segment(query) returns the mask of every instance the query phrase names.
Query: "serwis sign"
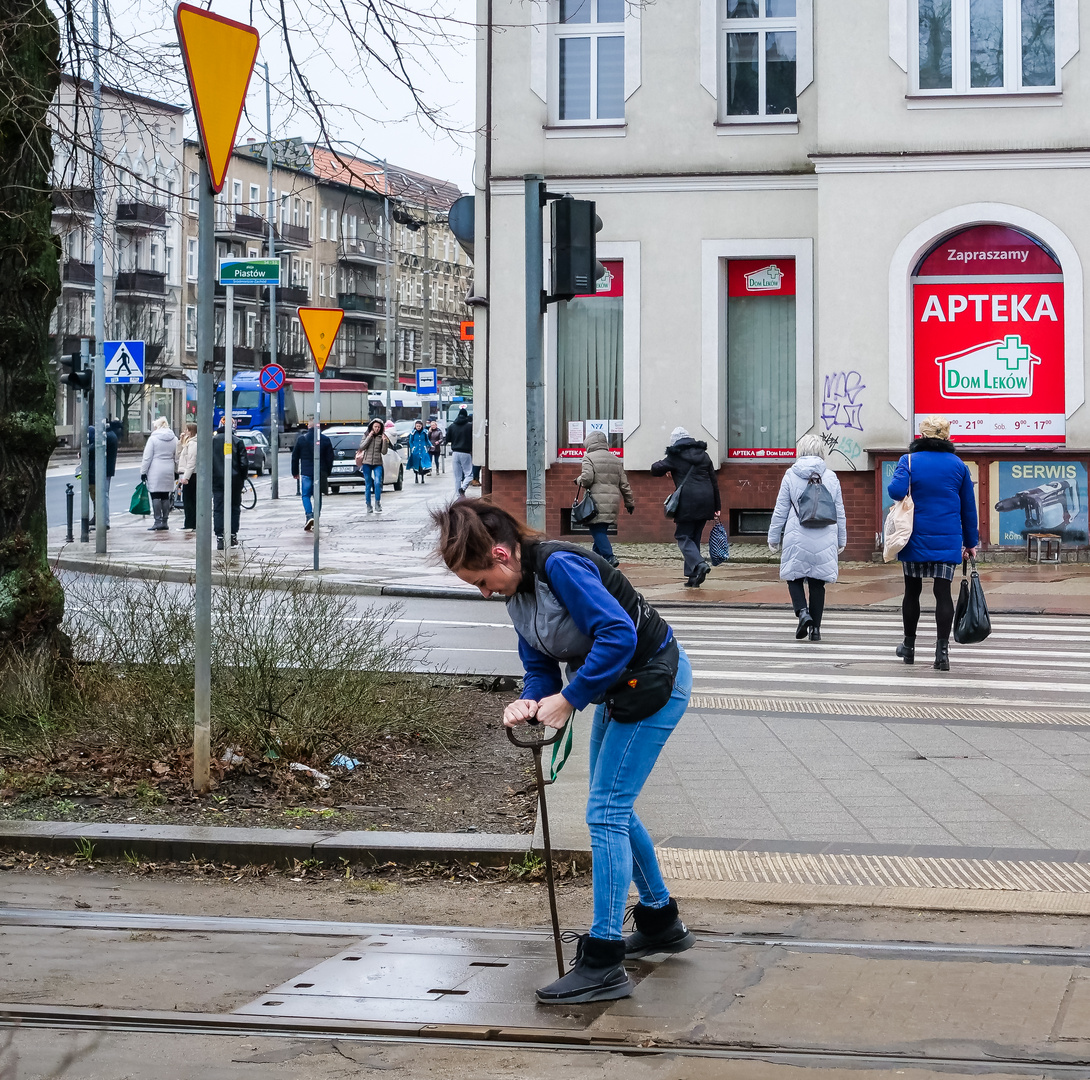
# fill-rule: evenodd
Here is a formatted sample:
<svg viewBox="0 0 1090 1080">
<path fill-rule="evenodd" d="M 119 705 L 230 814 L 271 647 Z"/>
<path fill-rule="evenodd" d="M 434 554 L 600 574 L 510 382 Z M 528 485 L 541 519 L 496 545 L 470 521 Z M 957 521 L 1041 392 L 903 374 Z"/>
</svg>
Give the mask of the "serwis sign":
<svg viewBox="0 0 1090 1080">
<path fill-rule="evenodd" d="M 922 260 L 913 282 L 914 338 L 914 422 L 933 412 L 949 416 L 955 441 L 981 443 L 1063 443 L 1065 436 L 1063 285 L 1060 267 L 1050 252 L 1027 235 L 1004 226 L 977 226 L 942 241 Z"/>
</svg>

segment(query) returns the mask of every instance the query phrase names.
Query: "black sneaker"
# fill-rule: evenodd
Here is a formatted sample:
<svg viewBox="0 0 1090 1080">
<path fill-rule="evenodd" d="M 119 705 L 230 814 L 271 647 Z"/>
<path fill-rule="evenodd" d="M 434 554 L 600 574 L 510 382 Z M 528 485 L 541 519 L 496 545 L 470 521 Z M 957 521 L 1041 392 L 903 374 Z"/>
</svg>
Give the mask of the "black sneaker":
<svg viewBox="0 0 1090 1080">
<path fill-rule="evenodd" d="M 305 531 L 312 531 L 314 527 L 314 518 L 309 516 L 304 526 Z"/>
<path fill-rule="evenodd" d="M 224 538 L 221 536 L 217 536 L 217 550 L 224 551 Z"/>
<path fill-rule="evenodd" d="M 676 900 L 672 898 L 663 908 L 651 908 L 638 903 L 629 910 L 635 924 L 635 932 L 625 939 L 625 959 L 634 959 L 655 953 L 679 953 L 687 950 L 695 945 L 696 939 L 679 917 Z"/>
<path fill-rule="evenodd" d="M 570 972 L 536 992 L 538 1001 L 545 1004 L 567 1004 L 624 998 L 633 992 L 634 986 L 624 968 L 625 942 L 621 940 L 608 940 L 592 938 L 589 934 L 577 935 L 577 950 Z"/>
</svg>

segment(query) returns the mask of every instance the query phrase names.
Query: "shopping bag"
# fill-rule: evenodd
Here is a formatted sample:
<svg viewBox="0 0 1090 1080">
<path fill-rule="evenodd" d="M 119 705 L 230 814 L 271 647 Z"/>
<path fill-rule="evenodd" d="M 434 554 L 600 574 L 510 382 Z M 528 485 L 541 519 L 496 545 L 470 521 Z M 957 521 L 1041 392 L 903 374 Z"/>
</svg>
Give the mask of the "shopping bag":
<svg viewBox="0 0 1090 1080">
<path fill-rule="evenodd" d="M 971 578 L 966 576 L 966 563 L 963 559 L 963 574 L 955 613 L 953 633 L 955 641 L 960 644 L 972 644 L 984 641 L 991 633 L 990 618 L 981 582 L 976 569 L 975 559 L 969 559 L 972 566 Z"/>
<path fill-rule="evenodd" d="M 134 490 L 130 504 L 130 513 L 135 515 L 148 516 L 151 512 L 151 508 L 150 497 L 146 483 L 140 482 Z"/>
<path fill-rule="evenodd" d="M 893 561 L 901 550 L 906 546 L 912 536 L 914 516 L 914 504 L 911 494 L 911 454 L 907 455 L 909 476 L 908 489 L 905 497 L 892 505 L 885 519 L 883 535 L 883 557 L 885 562 Z"/>
<path fill-rule="evenodd" d="M 713 566 L 717 566 L 729 560 L 729 541 L 727 533 L 723 525 L 717 521 L 713 526 L 710 533 L 708 542 L 709 560 Z"/>
<path fill-rule="evenodd" d="M 598 516 L 598 508 L 588 489 L 585 492 L 581 500 L 573 502 L 571 510 L 571 524 L 580 526 L 588 524 Z"/>
<path fill-rule="evenodd" d="M 184 484 L 180 479 L 176 482 L 172 498 L 172 509 L 184 509 Z M 195 482 L 195 477 L 191 482 Z"/>
</svg>

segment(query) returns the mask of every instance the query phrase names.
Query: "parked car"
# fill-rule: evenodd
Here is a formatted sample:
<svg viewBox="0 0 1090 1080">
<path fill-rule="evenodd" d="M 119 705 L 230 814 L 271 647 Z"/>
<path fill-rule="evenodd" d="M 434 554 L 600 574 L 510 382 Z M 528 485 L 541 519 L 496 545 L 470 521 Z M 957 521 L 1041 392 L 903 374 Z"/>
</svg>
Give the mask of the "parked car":
<svg viewBox="0 0 1090 1080">
<path fill-rule="evenodd" d="M 240 443 L 246 447 L 247 461 L 250 471 L 260 476 L 267 471 L 271 471 L 270 461 L 271 447 L 268 441 L 262 432 L 255 430 L 251 431 L 236 431 L 233 441 Z"/>
<path fill-rule="evenodd" d="M 341 487 L 360 486 L 364 485 L 364 477 L 355 464 L 355 455 L 366 433 L 366 425 L 323 428 L 323 433 L 331 439 L 334 451 L 334 466 L 328 483 L 330 494 L 338 494 Z M 402 491 L 404 479 L 404 462 L 399 452 L 392 447 L 383 457 L 383 488 L 391 487 L 396 491 Z"/>
<path fill-rule="evenodd" d="M 388 425 L 388 432 L 392 442 L 400 443 L 405 441 L 412 430 L 416 420 L 398 420 L 393 423 L 391 433 Z"/>
</svg>

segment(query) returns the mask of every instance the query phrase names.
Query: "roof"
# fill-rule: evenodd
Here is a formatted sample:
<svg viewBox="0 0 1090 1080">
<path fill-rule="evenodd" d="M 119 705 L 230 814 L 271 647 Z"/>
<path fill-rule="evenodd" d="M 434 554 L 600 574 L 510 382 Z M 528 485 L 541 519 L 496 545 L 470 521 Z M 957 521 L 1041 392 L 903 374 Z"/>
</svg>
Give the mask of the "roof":
<svg viewBox="0 0 1090 1080">
<path fill-rule="evenodd" d="M 420 206 L 426 204 L 432 209 L 447 210 L 462 193 L 456 184 L 389 164 L 383 166 L 339 151 L 335 153 L 314 143 L 312 149 L 314 174 L 326 180 L 372 191 L 381 196 L 387 196 Z"/>
<path fill-rule="evenodd" d="M 184 114 L 189 111 L 189 107 L 165 102 L 103 83 L 102 90 L 106 93 L 112 94 L 136 103 L 146 104 L 164 111 L 180 115 Z M 77 88 L 90 94 L 93 88 L 91 81 L 77 78 L 66 72 L 61 74 L 61 82 Z"/>
</svg>

